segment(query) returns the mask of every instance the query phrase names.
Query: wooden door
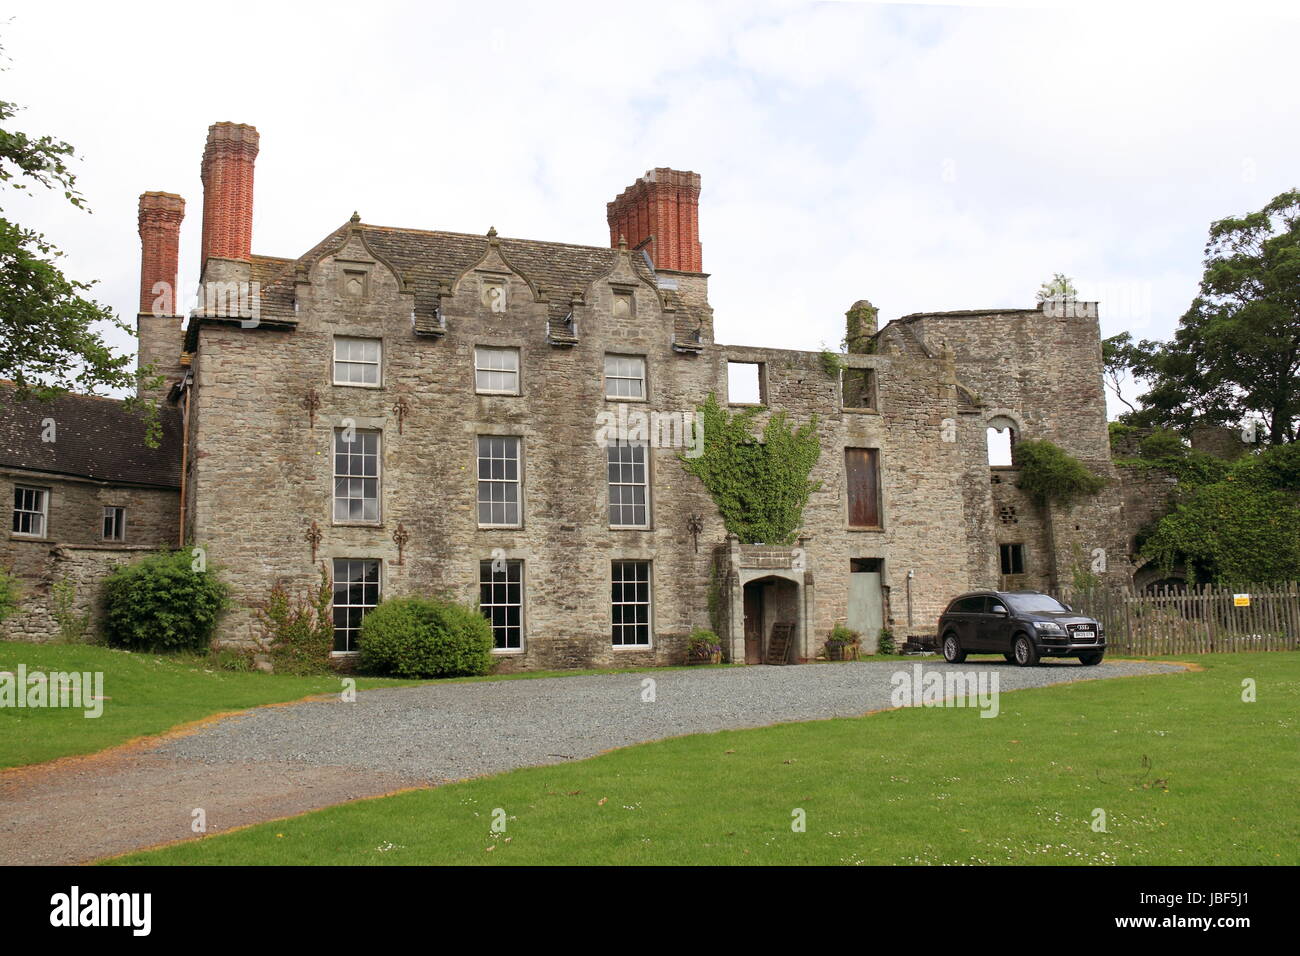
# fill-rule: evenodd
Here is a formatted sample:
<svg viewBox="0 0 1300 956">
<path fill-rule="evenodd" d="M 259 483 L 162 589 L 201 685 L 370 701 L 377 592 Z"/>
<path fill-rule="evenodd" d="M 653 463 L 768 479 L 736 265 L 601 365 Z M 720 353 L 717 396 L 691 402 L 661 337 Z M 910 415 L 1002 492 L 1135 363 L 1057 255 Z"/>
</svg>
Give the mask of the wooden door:
<svg viewBox="0 0 1300 956">
<path fill-rule="evenodd" d="M 877 570 L 867 571 L 854 570 L 850 574 L 849 595 L 846 626 L 862 635 L 862 651 L 874 653 L 878 649 L 879 635 L 884 622 L 881 582 L 881 572 Z"/>
<path fill-rule="evenodd" d="M 876 528 L 881 527 L 879 465 L 879 449 L 845 448 L 845 456 L 849 527 L 857 528 Z"/>
<path fill-rule="evenodd" d="M 746 664 L 760 664 L 763 659 L 763 605 L 761 585 L 751 585 L 744 588 L 744 612 L 745 658 Z"/>
</svg>

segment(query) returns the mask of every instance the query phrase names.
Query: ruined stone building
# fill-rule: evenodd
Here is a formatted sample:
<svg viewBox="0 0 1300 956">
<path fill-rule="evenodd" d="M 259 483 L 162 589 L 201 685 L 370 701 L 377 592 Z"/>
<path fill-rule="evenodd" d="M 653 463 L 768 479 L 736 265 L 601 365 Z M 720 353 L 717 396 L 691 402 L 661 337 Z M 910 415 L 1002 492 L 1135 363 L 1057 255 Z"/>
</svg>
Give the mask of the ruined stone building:
<svg viewBox="0 0 1300 956">
<path fill-rule="evenodd" d="M 212 125 L 202 160 L 202 302 L 184 319 L 174 292 L 183 199 L 163 192 L 141 196 L 140 361 L 161 369 L 167 430 L 158 452 L 118 446 L 130 467 L 117 468 L 102 443 L 64 444 L 40 458 L 39 411 L 23 417 L 10 406 L 0 491 L 16 510 L 0 561 L 15 562 L 37 593 L 71 568 L 86 594 L 97 574 L 136 547 L 198 546 L 233 588 L 235 603 L 220 629 L 225 643 L 254 640 L 253 608 L 278 580 L 306 590 L 324 565 L 334 582 L 337 650 L 352 652 L 364 611 L 388 595 L 436 594 L 482 604 L 505 669 L 679 663 L 692 628 L 716 626 L 730 660 L 763 661 L 778 625 L 791 635 L 790 661 L 815 657 L 837 621 L 861 630 L 870 649 L 883 625 L 901 637 L 931 633 L 945 602 L 970 587 L 1055 587 L 1102 554 L 1108 574 L 1127 574 L 1123 495 L 1117 485 L 1069 509 L 1040 508 L 1017 489 L 1015 469 L 989 465 L 989 429 L 1051 441 L 1111 478 L 1096 304 L 909 315 L 878 327 L 875 308 L 861 301 L 848 311 L 847 353 L 831 364 L 823 354 L 717 343 L 698 226 L 699 175 L 663 168 L 650 170 L 607 205 L 609 248 L 370 224 L 353 215 L 297 258 L 253 254 L 251 223 L 258 132 L 248 125 Z M 796 543 L 744 543 L 729 535 L 707 490 L 684 466 L 682 425 L 711 394 L 736 406 L 758 405 L 757 427 L 778 410 L 800 425 L 815 417 L 822 451 Z M 107 414 L 103 399 L 71 399 L 59 435 L 72 438 Z M 600 423 L 655 412 L 651 435 L 611 443 Z M 110 539 L 107 512 L 123 507 L 124 536 Z"/>
</svg>

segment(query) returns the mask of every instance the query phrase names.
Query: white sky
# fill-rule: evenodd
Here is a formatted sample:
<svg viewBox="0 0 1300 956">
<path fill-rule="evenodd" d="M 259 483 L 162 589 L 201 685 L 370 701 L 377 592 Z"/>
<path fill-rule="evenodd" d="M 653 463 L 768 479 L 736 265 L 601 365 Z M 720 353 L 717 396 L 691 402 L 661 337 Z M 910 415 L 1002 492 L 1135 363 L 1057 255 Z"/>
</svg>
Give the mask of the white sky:
<svg viewBox="0 0 1300 956">
<path fill-rule="evenodd" d="M 70 276 L 101 281 L 96 296 L 133 321 L 138 281 L 137 195 L 148 189 L 179 192 L 189 204 L 182 239 L 182 281 L 195 281 L 201 208 L 199 162 L 208 124 L 221 120 L 251 123 L 262 133 L 256 180 L 254 252 L 297 257 L 358 209 L 366 222 L 562 241 L 606 245 L 605 203 L 646 170 L 661 164 L 702 173 L 701 231 L 719 342 L 810 349 L 839 344 L 845 309 L 862 297 L 880 306 L 882 322 L 915 311 L 1031 305 L 1039 283 L 1061 270 L 1101 306 L 1102 333 L 1167 338 L 1196 291 L 1208 223 L 1255 209 L 1300 181 L 1300 88 L 1294 73 L 1300 18 L 1265 2 L 1171 7 L 1125 4 L 964 6 L 761 3 L 625 4 L 373 3 L 0 4 L 0 33 L 10 69 L 0 76 L 0 97 L 25 106 L 14 127 L 66 139 L 78 149 L 77 173 L 94 215 L 79 214 L 53 193 L 0 197 L 6 216 L 42 230 L 64 249 Z"/>
</svg>

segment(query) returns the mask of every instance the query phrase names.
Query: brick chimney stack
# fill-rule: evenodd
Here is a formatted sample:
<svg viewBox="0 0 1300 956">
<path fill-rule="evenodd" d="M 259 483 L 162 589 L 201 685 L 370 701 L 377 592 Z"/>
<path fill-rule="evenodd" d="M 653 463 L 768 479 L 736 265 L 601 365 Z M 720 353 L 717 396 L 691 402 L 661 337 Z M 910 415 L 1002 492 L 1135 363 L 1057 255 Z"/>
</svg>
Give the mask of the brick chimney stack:
<svg viewBox="0 0 1300 956">
<path fill-rule="evenodd" d="M 698 204 L 701 182 L 699 173 L 662 168 L 651 169 L 606 206 L 612 247 L 617 247 L 620 237 L 625 237 L 630 248 L 644 247 L 648 252 L 656 270 L 702 273 L 702 247 L 699 239 Z"/>
<path fill-rule="evenodd" d="M 204 191 L 201 259 L 200 270 L 205 271 L 210 257 L 248 262 L 251 258 L 254 165 L 259 145 L 259 134 L 254 126 L 221 122 L 210 126 L 201 166 L 201 175 Z"/>
<path fill-rule="evenodd" d="M 185 201 L 180 195 L 162 192 L 145 192 L 139 198 L 138 227 L 142 245 L 139 310 L 143 314 L 178 315 L 180 306 L 177 285 L 180 227 L 184 217 Z"/>
</svg>

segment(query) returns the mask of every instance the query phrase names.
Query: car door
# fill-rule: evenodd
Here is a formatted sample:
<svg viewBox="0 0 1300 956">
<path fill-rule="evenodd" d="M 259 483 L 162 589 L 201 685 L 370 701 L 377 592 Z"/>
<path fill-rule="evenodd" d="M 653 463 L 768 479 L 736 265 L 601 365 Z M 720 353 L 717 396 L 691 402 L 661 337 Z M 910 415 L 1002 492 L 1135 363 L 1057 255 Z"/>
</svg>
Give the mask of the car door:
<svg viewBox="0 0 1300 956">
<path fill-rule="evenodd" d="M 978 645 L 982 650 L 1005 653 L 1011 650 L 1010 632 L 1011 628 L 1010 611 L 1006 603 L 996 597 L 985 598 L 984 612 L 980 616 Z"/>
<path fill-rule="evenodd" d="M 961 646 L 968 651 L 977 647 L 979 623 L 982 617 L 983 603 L 983 597 L 979 596 L 965 597 L 955 605 L 955 621 Z"/>
</svg>

